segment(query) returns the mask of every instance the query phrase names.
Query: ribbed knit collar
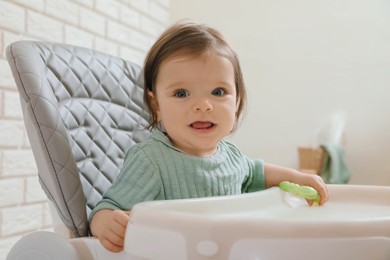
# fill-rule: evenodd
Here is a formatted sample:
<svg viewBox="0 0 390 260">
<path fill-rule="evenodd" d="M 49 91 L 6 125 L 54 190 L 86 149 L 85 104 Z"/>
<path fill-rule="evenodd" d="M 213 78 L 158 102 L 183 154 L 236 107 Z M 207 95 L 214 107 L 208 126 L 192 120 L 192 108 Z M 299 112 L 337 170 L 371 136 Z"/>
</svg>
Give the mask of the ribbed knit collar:
<svg viewBox="0 0 390 260">
<path fill-rule="evenodd" d="M 173 145 L 166 133 L 163 133 L 161 130 L 157 129 L 153 129 L 151 132 L 151 138 L 152 138 L 163 143 L 173 149 L 185 155 L 190 157 L 195 158 L 203 159 L 208 158 L 220 161 L 220 160 L 224 160 L 225 156 L 224 157 L 224 153 L 221 153 L 221 144 L 218 145 L 216 153 L 214 155 L 207 157 L 202 157 L 196 156 L 186 153 L 179 149 L 173 146 Z"/>
</svg>

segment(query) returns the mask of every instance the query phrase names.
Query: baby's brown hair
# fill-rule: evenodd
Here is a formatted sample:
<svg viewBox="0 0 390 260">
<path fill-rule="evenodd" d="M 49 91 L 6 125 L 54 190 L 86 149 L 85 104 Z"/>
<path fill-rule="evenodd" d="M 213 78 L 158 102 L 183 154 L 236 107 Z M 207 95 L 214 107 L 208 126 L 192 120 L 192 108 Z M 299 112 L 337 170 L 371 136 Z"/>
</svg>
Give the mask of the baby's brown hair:
<svg viewBox="0 0 390 260">
<path fill-rule="evenodd" d="M 150 91 L 156 96 L 155 84 L 160 67 L 163 62 L 169 58 L 176 56 L 199 56 L 206 53 L 211 53 L 219 55 L 228 59 L 233 65 L 235 75 L 235 82 L 237 97 L 237 106 L 236 121 L 238 121 L 246 105 L 246 92 L 242 73 L 238 57 L 236 53 L 218 31 L 205 25 L 186 22 L 178 22 L 170 27 L 159 37 L 150 50 L 145 60 L 144 69 L 144 101 L 149 111 L 150 115 L 148 128 L 152 129 L 156 127 L 158 123 L 157 113 L 149 94 Z"/>
</svg>

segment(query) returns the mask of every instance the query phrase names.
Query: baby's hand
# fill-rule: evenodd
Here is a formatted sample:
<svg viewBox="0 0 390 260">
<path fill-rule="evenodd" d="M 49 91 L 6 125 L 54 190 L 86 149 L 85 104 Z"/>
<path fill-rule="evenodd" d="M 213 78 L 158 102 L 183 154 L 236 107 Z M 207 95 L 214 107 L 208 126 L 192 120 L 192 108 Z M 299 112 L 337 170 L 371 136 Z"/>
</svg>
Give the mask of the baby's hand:
<svg viewBox="0 0 390 260">
<path fill-rule="evenodd" d="M 291 182 L 298 184 L 302 186 L 310 186 L 317 190 L 318 194 L 319 192 L 320 198 L 319 205 L 323 205 L 329 198 L 329 194 L 325 183 L 321 177 L 317 175 L 305 173 L 301 173 L 299 174 L 294 176 L 294 178 Z M 313 200 L 308 200 L 308 202 L 311 206 L 313 204 Z"/>
<path fill-rule="evenodd" d="M 98 238 L 104 247 L 108 250 L 112 252 L 119 252 L 123 250 L 125 233 L 128 222 L 131 214 L 129 211 L 113 210 L 107 210 L 109 209 L 96 212 L 92 219 L 91 224 L 91 230 L 93 235 Z"/>
</svg>

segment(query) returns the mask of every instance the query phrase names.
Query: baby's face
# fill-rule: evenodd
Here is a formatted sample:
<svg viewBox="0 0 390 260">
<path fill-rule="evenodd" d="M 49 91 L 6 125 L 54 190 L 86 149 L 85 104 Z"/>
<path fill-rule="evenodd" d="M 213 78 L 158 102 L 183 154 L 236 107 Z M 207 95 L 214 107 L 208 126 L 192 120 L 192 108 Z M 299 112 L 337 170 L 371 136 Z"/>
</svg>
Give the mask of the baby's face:
<svg viewBox="0 0 390 260">
<path fill-rule="evenodd" d="M 234 69 L 232 63 L 226 58 L 213 54 L 206 54 L 198 57 L 189 57 L 181 56 L 171 58 L 161 64 L 155 84 L 156 90 L 157 108 L 158 118 L 162 123 L 173 145 L 184 152 L 193 155 L 205 157 L 214 154 L 217 148 L 219 141 L 228 135 L 232 130 L 236 121 L 237 101 L 237 96 L 234 75 Z"/>
</svg>

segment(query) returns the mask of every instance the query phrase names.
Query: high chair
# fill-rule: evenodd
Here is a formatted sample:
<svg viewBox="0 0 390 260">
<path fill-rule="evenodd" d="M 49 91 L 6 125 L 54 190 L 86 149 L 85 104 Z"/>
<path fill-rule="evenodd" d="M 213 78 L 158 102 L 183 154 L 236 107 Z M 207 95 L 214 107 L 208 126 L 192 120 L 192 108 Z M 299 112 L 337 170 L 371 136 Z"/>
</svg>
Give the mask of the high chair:
<svg viewBox="0 0 390 260">
<path fill-rule="evenodd" d="M 40 260 L 44 259 L 69 260 L 113 260 L 136 259 L 168 260 L 203 259 L 208 260 L 275 259 L 335 259 L 390 259 L 390 187 L 379 187 L 344 185 L 329 185 L 331 200 L 323 207 L 309 207 L 305 200 L 286 204 L 277 187 L 248 194 L 207 198 L 144 202 L 134 206 L 126 231 L 124 251 L 117 253 L 112 253 L 104 249 L 97 239 L 89 237 L 88 215 L 118 174 L 126 151 L 129 147 L 148 138 L 149 132 L 144 130 L 148 117 L 143 104 L 143 92 L 140 66 L 103 53 L 69 45 L 44 42 L 20 41 L 7 46 L 7 57 L 19 91 L 25 124 L 38 169 L 39 180 L 52 206 L 53 220 L 55 233 L 45 231 L 33 232 L 18 241 L 7 256 L 7 260 Z"/>
<path fill-rule="evenodd" d="M 143 129 L 147 125 L 148 113 L 144 110 L 141 70 L 140 66 L 122 59 L 89 49 L 62 44 L 30 41 L 19 41 L 7 46 L 6 55 L 18 89 L 26 128 L 37 166 L 40 183 L 50 201 L 55 232 L 66 238 L 89 237 L 88 215 L 117 175 L 127 149 L 134 144 L 147 139 L 149 132 Z"/>
</svg>

